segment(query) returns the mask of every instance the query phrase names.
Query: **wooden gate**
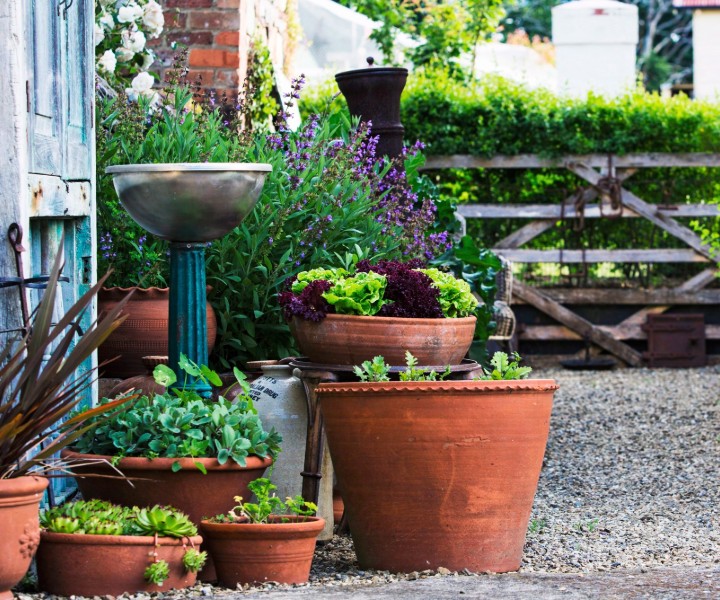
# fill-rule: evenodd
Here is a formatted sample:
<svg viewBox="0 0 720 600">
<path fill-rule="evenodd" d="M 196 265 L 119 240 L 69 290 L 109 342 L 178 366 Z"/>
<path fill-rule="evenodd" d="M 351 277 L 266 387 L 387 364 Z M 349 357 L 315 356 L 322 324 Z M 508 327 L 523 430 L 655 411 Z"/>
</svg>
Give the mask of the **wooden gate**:
<svg viewBox="0 0 720 600">
<path fill-rule="evenodd" d="M 697 262 L 708 263 L 708 268 L 675 288 L 639 292 L 635 290 L 563 290 L 543 291 L 518 281 L 513 286 L 514 295 L 551 317 L 561 325 L 528 327 L 522 336 L 526 339 L 579 339 L 588 340 L 633 366 L 642 364 L 642 355 L 625 342 L 629 339 L 643 339 L 646 335 L 641 328 L 649 314 L 665 312 L 673 304 L 695 302 L 718 303 L 718 294 L 698 295 L 715 277 L 720 261 L 691 229 L 677 221 L 677 217 L 720 217 L 720 211 L 716 205 L 696 204 L 656 205 L 645 201 L 625 188 L 622 183 L 641 169 L 663 167 L 720 167 L 720 155 L 702 154 L 656 154 L 566 156 L 556 159 L 548 159 L 533 155 L 497 156 L 489 159 L 463 155 L 429 157 L 424 170 L 455 168 L 512 169 L 565 168 L 586 182 L 589 186 L 578 195 L 569 196 L 556 205 L 465 204 L 458 207 L 458 213 L 466 218 L 527 219 L 531 221 L 498 242 L 492 250 L 515 263 L 556 263 L 641 262 L 646 263 Z M 537 250 L 520 247 L 556 225 L 561 219 L 580 217 L 593 220 L 605 216 L 620 218 L 644 218 L 676 238 L 686 246 L 676 249 L 637 249 Z M 646 306 L 614 326 L 595 325 L 566 306 L 582 299 L 597 303 L 630 304 L 641 300 Z M 720 340 L 720 327 L 710 326 L 706 331 L 707 338 Z"/>
</svg>

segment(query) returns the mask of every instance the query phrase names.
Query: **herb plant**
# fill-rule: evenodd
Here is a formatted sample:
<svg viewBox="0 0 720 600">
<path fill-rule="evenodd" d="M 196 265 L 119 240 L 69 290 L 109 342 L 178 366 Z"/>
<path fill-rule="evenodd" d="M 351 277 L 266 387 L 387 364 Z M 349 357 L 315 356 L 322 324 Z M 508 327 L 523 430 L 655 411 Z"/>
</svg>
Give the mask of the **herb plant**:
<svg viewBox="0 0 720 600">
<path fill-rule="evenodd" d="M 417 367 L 417 359 L 408 351 L 405 352 L 407 370 L 401 371 L 399 375 L 400 381 L 436 381 L 445 379 L 450 373 L 450 366 L 448 365 L 446 369 L 442 374 L 438 374 L 435 370 L 426 371 Z"/>
<path fill-rule="evenodd" d="M 216 458 L 221 465 L 230 460 L 244 466 L 248 455 L 274 458 L 279 452 L 282 438 L 275 430 L 265 431 L 250 398 L 247 394 L 247 387 L 240 378 L 242 392 L 233 403 L 221 396 L 216 400 L 201 397 L 194 389 L 170 388 L 163 394 L 141 397 L 131 406 L 98 423 L 94 431 L 81 436 L 75 444 L 75 449 L 84 453 L 110 455 L 120 458 L 128 456 L 180 458 Z M 180 366 L 183 370 L 212 384 L 219 383 L 218 375 L 204 366 L 199 367 L 181 356 Z M 159 365 L 154 372 L 156 383 L 170 387 L 175 381 L 175 375 L 166 365 Z M 172 467 L 176 471 L 182 468 L 177 460 Z M 205 467 L 196 461 L 197 468 L 202 471 Z M 106 399 L 100 402 L 101 406 L 110 401 Z"/>
<path fill-rule="evenodd" d="M 389 375 L 390 367 L 386 365 L 383 356 L 376 356 L 370 361 L 365 361 L 359 366 L 354 366 L 353 371 L 360 380 L 366 382 L 379 382 L 390 381 Z"/>
<path fill-rule="evenodd" d="M 40 516 L 40 526 L 48 532 L 72 534 L 146 536 L 160 537 L 187 538 L 192 547 L 186 549 L 183 558 L 183 565 L 188 572 L 196 572 L 204 566 L 207 556 L 206 552 L 195 549 L 190 538 L 197 535 L 197 528 L 186 515 L 171 507 L 154 506 L 150 508 L 126 507 L 115 505 L 105 501 L 95 499 L 86 501 L 75 501 L 41 511 Z M 161 586 L 169 576 L 169 565 L 165 560 L 157 560 L 157 553 L 154 549 L 148 555 L 152 560 L 144 572 L 145 580 Z"/>
<path fill-rule="evenodd" d="M 278 487 L 267 478 L 258 478 L 248 484 L 249 489 L 255 496 L 257 503 L 243 502 L 243 497 L 237 496 L 233 499 L 239 504 L 226 514 L 216 516 L 212 521 L 219 522 L 247 522 L 255 524 L 265 524 L 270 521 L 272 515 L 280 515 L 280 520 L 287 522 L 286 516 L 288 512 L 304 520 L 305 517 L 314 516 L 317 511 L 317 506 L 311 502 L 307 502 L 299 495 L 292 497 L 287 497 L 285 503 L 273 493 Z"/>
<path fill-rule="evenodd" d="M 345 269 L 318 269 L 300 273 L 288 292 L 280 293 L 279 300 L 287 319 L 295 317 L 317 321 L 321 320 L 327 313 L 416 318 L 466 317 L 475 313 L 477 303 L 468 283 L 436 269 L 425 269 L 423 261 L 415 260 L 407 262 L 381 260 L 375 266 L 367 260 L 361 260 L 356 264 L 354 273 Z"/>
<path fill-rule="evenodd" d="M 499 351 L 494 353 L 490 361 L 491 368 L 484 368 L 484 374 L 478 379 L 485 380 L 518 380 L 527 378 L 532 371 L 532 367 L 520 366 L 521 357 L 517 352 L 513 353 L 511 361 L 507 353 Z"/>
</svg>

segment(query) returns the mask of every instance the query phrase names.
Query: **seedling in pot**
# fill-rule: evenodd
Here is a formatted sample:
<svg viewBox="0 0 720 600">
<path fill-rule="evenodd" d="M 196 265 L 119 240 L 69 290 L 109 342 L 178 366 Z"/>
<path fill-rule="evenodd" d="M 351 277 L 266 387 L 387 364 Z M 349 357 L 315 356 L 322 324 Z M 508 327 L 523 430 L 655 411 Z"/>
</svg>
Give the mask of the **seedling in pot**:
<svg viewBox="0 0 720 600">
<path fill-rule="evenodd" d="M 505 352 L 495 352 L 490 362 L 492 369 L 483 369 L 484 374 L 477 379 L 483 380 L 518 380 L 527 378 L 532 371 L 532 367 L 522 366 L 518 365 L 522 359 L 517 352 L 512 354 L 512 362 Z"/>
<path fill-rule="evenodd" d="M 355 374 L 362 382 L 379 382 L 390 381 L 388 374 L 392 366 L 386 364 L 382 356 L 377 356 L 371 361 L 365 361 L 359 366 L 353 368 Z M 399 373 L 399 379 L 404 382 L 409 381 L 436 381 L 443 380 L 451 373 L 449 365 L 442 374 L 438 374 L 434 369 L 428 372 L 417 366 L 417 359 L 407 350 L 405 354 L 407 369 Z"/>
<path fill-rule="evenodd" d="M 314 503 L 305 501 L 300 495 L 293 497 L 287 497 L 285 503 L 273 492 L 278 488 L 267 478 L 258 478 L 247 485 L 257 499 L 257 503 L 243 502 L 243 497 L 237 496 L 233 499 L 239 504 L 226 514 L 216 516 L 212 521 L 218 523 L 238 523 L 247 522 L 255 524 L 265 524 L 269 522 L 271 515 L 281 515 L 281 522 L 288 522 L 287 515 L 295 515 L 302 520 L 306 517 L 315 516 L 318 507 Z"/>
</svg>

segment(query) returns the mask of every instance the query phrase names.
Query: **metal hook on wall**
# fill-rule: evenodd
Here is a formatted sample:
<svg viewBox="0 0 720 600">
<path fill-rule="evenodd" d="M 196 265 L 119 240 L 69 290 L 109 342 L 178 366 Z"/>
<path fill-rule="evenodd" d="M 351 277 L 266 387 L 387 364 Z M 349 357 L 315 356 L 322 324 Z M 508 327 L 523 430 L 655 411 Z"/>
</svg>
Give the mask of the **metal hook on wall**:
<svg viewBox="0 0 720 600">
<path fill-rule="evenodd" d="M 63 19 L 67 19 L 67 13 L 74 3 L 75 0 L 59 0 L 57 8 L 57 13 L 60 17 L 61 8 L 64 4 L 64 8 L 62 8 L 62 15 Z"/>
</svg>

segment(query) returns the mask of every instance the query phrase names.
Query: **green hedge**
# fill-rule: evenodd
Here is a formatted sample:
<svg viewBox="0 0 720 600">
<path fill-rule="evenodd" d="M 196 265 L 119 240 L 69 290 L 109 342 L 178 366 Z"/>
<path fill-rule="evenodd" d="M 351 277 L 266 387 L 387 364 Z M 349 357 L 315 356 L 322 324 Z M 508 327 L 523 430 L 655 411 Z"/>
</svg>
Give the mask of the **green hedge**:
<svg viewBox="0 0 720 600">
<path fill-rule="evenodd" d="M 442 72 L 415 73 L 410 78 L 402 99 L 402 117 L 408 139 L 422 139 L 427 143 L 427 154 L 469 154 L 485 156 L 531 153 L 555 157 L 564 154 L 654 152 L 720 152 L 720 105 L 692 100 L 683 95 L 668 99 L 638 90 L 614 99 L 591 95 L 583 99 L 561 97 L 544 90 L 531 90 L 499 78 L 488 78 L 473 85 L 454 81 Z"/>
<path fill-rule="evenodd" d="M 720 104 L 692 100 L 683 95 L 667 99 L 638 89 L 614 100 L 592 95 L 582 99 L 563 98 L 545 90 L 531 90 L 498 77 L 488 77 L 472 84 L 452 79 L 446 72 L 434 70 L 411 72 L 402 99 L 402 119 L 408 141 L 421 140 L 427 145 L 426 155 L 470 154 L 484 156 L 530 153 L 556 157 L 565 154 L 655 152 L 720 152 Z M 306 94 L 301 106 L 305 112 L 321 112 L 327 108 L 327 99 L 338 90 L 334 84 L 327 83 Z M 341 96 L 331 104 L 332 110 L 347 110 Z"/>
</svg>

